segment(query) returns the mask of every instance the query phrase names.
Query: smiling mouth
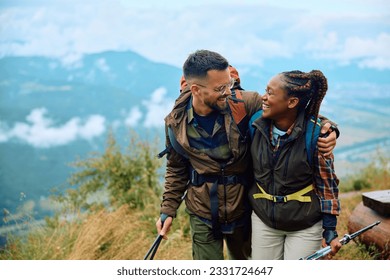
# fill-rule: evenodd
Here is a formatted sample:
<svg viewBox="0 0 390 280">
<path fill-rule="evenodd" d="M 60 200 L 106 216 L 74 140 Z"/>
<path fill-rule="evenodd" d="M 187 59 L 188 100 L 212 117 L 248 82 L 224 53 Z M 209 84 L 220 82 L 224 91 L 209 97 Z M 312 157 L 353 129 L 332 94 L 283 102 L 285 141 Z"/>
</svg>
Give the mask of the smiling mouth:
<svg viewBox="0 0 390 280">
<path fill-rule="evenodd" d="M 265 110 L 270 108 L 270 106 L 266 104 L 263 103 L 262 105 L 262 109 Z"/>
</svg>

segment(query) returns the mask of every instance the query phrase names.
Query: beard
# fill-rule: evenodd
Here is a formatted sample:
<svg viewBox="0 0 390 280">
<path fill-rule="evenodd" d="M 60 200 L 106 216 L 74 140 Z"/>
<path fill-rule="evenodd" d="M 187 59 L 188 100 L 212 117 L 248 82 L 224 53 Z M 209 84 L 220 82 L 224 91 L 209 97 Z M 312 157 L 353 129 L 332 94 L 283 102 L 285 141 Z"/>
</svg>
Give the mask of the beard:
<svg viewBox="0 0 390 280">
<path fill-rule="evenodd" d="M 210 101 L 206 101 L 205 104 L 206 105 L 213 110 L 221 112 L 225 110 L 227 107 L 228 106 L 227 97 L 223 98 L 220 98 L 212 102 Z"/>
</svg>

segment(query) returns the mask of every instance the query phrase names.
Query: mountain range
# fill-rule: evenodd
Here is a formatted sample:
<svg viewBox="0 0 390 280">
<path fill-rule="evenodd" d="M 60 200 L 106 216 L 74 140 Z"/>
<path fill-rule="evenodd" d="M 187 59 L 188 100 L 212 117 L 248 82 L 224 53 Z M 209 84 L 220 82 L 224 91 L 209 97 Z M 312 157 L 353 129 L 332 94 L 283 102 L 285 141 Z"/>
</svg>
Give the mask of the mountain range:
<svg viewBox="0 0 390 280">
<path fill-rule="evenodd" d="M 127 144 L 130 129 L 145 137 L 163 137 L 163 118 L 170 110 L 178 94 L 181 71 L 179 67 L 151 61 L 131 51 L 108 51 L 100 53 L 86 55 L 71 65 L 63 63 L 60 59 L 44 57 L 2 57 L 0 61 L 0 208 L 15 213 L 26 211 L 40 217 L 52 211 L 47 199 L 53 187 L 66 187 L 66 179 L 73 171 L 69 164 L 79 157 L 84 158 L 92 151 L 103 151 L 108 131 L 113 131 L 120 146 Z M 267 66 L 237 65 L 244 89 L 262 91 L 273 74 L 283 71 L 297 69 L 305 71 L 320 68 L 328 78 L 329 90 L 320 112 L 337 123 L 342 131 L 335 150 L 336 168 L 342 176 L 368 163 L 378 148 L 390 151 L 389 115 L 390 95 L 389 70 L 376 70 L 360 68 L 355 65 L 336 65 L 321 61 L 293 58 L 280 60 L 275 59 L 266 61 Z"/>
</svg>

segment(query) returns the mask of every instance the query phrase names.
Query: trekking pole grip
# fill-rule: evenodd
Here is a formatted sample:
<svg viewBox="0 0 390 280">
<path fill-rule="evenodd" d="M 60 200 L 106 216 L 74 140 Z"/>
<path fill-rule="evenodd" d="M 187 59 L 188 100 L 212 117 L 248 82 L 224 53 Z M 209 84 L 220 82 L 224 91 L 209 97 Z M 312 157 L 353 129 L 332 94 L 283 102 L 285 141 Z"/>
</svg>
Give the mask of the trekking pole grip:
<svg viewBox="0 0 390 280">
<path fill-rule="evenodd" d="M 162 224 L 162 228 L 165 221 L 169 216 L 168 215 L 163 213 L 163 214 L 160 215 L 161 222 Z"/>
</svg>

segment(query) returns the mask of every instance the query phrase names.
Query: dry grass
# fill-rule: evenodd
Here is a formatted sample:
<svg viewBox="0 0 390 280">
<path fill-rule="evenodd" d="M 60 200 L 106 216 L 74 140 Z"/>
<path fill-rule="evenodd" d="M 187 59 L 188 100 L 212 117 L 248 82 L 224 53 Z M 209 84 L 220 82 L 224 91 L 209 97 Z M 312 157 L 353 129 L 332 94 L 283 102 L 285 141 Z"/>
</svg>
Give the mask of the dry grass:
<svg viewBox="0 0 390 280">
<path fill-rule="evenodd" d="M 91 260 L 142 260 L 155 239 L 157 235 L 154 225 L 155 220 L 150 218 L 150 214 L 143 211 L 135 211 L 123 206 L 112 212 L 102 210 L 87 217 L 80 216 L 78 221 L 60 223 L 53 229 L 39 228 L 29 235 L 27 240 L 23 241 L 17 238 L 13 239 L 5 254 L 0 254 L 0 259 L 30 259 L 35 260 L 46 259 Z M 155 258 L 162 260 L 187 260 L 192 259 L 191 252 L 191 240 L 189 234 L 188 216 L 182 210 L 179 216 L 174 222 L 174 226 L 169 234 L 169 239 L 162 241 Z M 354 208 L 361 200 L 361 192 L 356 192 L 346 198 L 342 198 L 343 211 L 339 219 L 338 232 L 342 234 L 348 231 L 347 225 L 348 219 Z M 364 260 L 373 258 L 365 248 L 354 242 L 342 247 L 335 259 Z"/>
<path fill-rule="evenodd" d="M 348 194 L 344 199 L 341 195 L 341 200 L 342 210 L 339 218 L 338 219 L 338 224 L 337 229 L 341 239 L 345 233 L 348 233 L 348 220 L 352 213 L 354 208 L 361 202 L 361 192 L 355 192 Z M 350 242 L 346 245 L 342 247 L 338 253 L 333 259 L 346 260 L 361 260 L 372 259 L 368 251 L 364 249 L 362 245 L 358 243 L 355 240 Z"/>
<path fill-rule="evenodd" d="M 17 236 L 10 236 L 8 245 L 5 250 L 0 251 L 0 259 L 24 259 L 35 260 L 42 259 L 97 260 L 142 260 L 156 237 L 155 221 L 158 217 L 158 197 L 154 202 L 143 210 L 136 210 L 123 206 L 111 212 L 105 209 L 98 211 L 87 216 L 77 213 L 76 218 L 69 221 L 58 221 L 47 226 L 41 226 L 34 228 L 24 239 Z M 343 180 L 340 187 L 341 195 L 342 211 L 338 221 L 338 231 L 341 236 L 348 232 L 348 220 L 354 209 L 362 200 L 361 194 L 366 191 L 389 189 L 389 173 L 386 168 L 380 170 L 370 167 L 360 174 L 370 183 L 372 188 L 349 192 L 343 192 L 343 189 L 351 189 L 349 180 Z M 154 259 L 177 260 L 187 260 L 192 259 L 191 252 L 191 242 L 188 217 L 181 206 L 178 216 L 174 221 L 168 240 L 163 240 Z M 362 260 L 376 259 L 376 255 L 369 251 L 363 246 L 352 241 L 341 249 L 334 259 Z"/>
<path fill-rule="evenodd" d="M 157 234 L 154 225 L 154 220 L 149 218 L 143 211 L 135 211 L 123 206 L 115 211 L 111 212 L 104 210 L 80 219 L 79 222 L 62 222 L 54 229 L 39 228 L 29 235 L 26 242 L 16 238 L 7 249 L 6 254 L 0 254 L 0 259 L 30 259 L 34 260 L 47 259 L 92 260 L 142 260 L 155 239 Z M 169 239 L 162 241 L 155 258 L 163 260 L 187 260 L 192 259 L 191 252 L 191 241 L 188 226 L 188 217 L 182 210 L 180 215 L 174 222 L 174 226 L 169 235 Z M 365 260 L 373 258 L 365 248 L 355 242 L 351 242 L 342 248 L 334 259 Z M 348 219 L 354 208 L 361 200 L 361 193 L 356 192 L 351 196 L 342 200 L 344 210 L 339 219 L 338 232 L 342 234 L 348 231 L 347 225 Z"/>
<path fill-rule="evenodd" d="M 150 230 L 153 226 L 149 220 L 145 218 L 144 213 L 139 211 L 131 211 L 125 205 L 115 211 L 110 213 L 104 210 L 88 217 L 81 226 L 74 244 L 73 249 L 66 259 L 81 260 L 136 260 L 142 259 L 155 239 L 156 235 L 155 230 Z M 176 229 L 170 235 L 170 239 L 161 243 L 157 257 L 164 259 L 179 259 L 186 258 L 187 247 L 181 255 L 174 247 L 187 245 L 189 241 L 180 229 Z"/>
<path fill-rule="evenodd" d="M 70 260 L 142 260 L 157 236 L 154 224 L 159 215 L 153 215 L 147 211 L 131 210 L 125 205 L 110 213 L 105 209 L 87 216 L 80 215 L 71 222 L 65 221 L 59 222 L 54 228 L 48 227 L 33 227 L 31 232 L 27 237 L 9 236 L 9 245 L 0 254 L 0 259 L 10 259 L 15 260 L 20 259 L 43 260 L 47 259 Z M 162 241 L 154 259 L 191 259 L 191 242 L 188 232 L 185 213 L 181 213 L 181 217 L 177 218 L 167 240 Z"/>
<path fill-rule="evenodd" d="M 349 218 L 358 204 L 362 202 L 362 193 L 377 190 L 383 190 L 390 189 L 389 174 L 389 163 L 388 159 L 382 159 L 382 164 L 380 169 L 371 165 L 362 170 L 359 177 L 364 179 L 368 184 L 368 188 L 357 191 L 350 191 L 343 194 L 343 189 L 351 189 L 351 186 L 356 177 L 352 178 L 349 180 L 341 181 L 340 188 L 341 189 L 340 196 L 342 210 L 339 218 L 338 219 L 338 226 L 337 228 L 340 235 L 343 235 L 348 232 L 348 224 Z M 376 259 L 380 253 L 373 248 L 367 248 L 356 240 L 355 240 L 342 247 L 334 259 L 347 260 L 359 260 Z"/>
<path fill-rule="evenodd" d="M 136 215 L 130 215 L 127 207 L 123 206 L 116 211 L 110 213 L 103 210 L 86 218 L 81 225 L 74 243 L 73 249 L 67 257 L 67 259 L 83 260 L 88 259 L 127 259 L 139 251 L 136 247 L 143 246 L 146 239 L 143 231 L 138 230 L 136 235 L 137 229 L 146 227 L 147 222 L 143 221 Z"/>
</svg>

